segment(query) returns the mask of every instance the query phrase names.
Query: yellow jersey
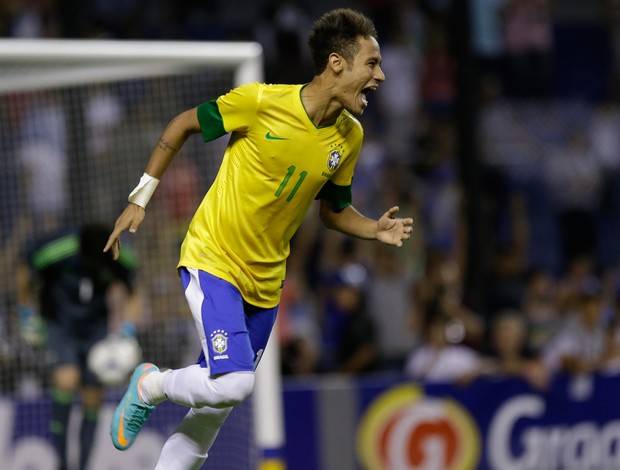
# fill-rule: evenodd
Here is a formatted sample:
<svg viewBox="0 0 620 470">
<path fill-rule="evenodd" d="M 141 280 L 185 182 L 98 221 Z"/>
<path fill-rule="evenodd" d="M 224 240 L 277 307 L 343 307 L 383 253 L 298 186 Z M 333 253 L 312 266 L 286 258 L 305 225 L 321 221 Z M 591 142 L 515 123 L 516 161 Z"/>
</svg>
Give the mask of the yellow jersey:
<svg viewBox="0 0 620 470">
<path fill-rule="evenodd" d="M 313 201 L 318 198 L 328 199 L 339 211 L 350 204 L 352 177 L 363 139 L 362 125 L 345 109 L 334 125 L 317 128 L 306 113 L 301 100 L 302 85 L 270 85 L 254 83 L 236 88 L 214 100 L 201 104 L 197 111 L 204 141 L 209 141 L 226 133 L 231 134 L 218 174 L 193 217 L 182 245 L 179 266 L 198 268 L 228 281 L 237 287 L 247 303 L 270 309 L 278 304 L 286 270 L 286 260 L 290 251 L 290 241 L 302 222 Z"/>
</svg>

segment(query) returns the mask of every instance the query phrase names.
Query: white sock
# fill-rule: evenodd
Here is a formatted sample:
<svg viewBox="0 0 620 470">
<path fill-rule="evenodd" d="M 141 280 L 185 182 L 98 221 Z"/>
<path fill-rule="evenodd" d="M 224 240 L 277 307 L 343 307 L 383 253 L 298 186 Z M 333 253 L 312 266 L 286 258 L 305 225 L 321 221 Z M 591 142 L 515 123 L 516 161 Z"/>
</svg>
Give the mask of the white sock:
<svg viewBox="0 0 620 470">
<path fill-rule="evenodd" d="M 217 409 L 208 407 L 197 409 L 191 408 L 175 431 L 167 440 L 162 449 L 158 463 L 155 470 L 185 469 L 190 470 L 196 470 L 201 468 L 218 433 L 232 409 L 228 408 Z"/>
<path fill-rule="evenodd" d="M 166 400 L 167 398 L 164 392 L 164 379 L 172 370 L 167 370 L 165 371 L 157 371 L 150 373 L 143 378 L 141 383 L 139 392 L 141 400 L 147 404 L 152 405 L 156 405 Z"/>
<path fill-rule="evenodd" d="M 251 394 L 254 384 L 254 372 L 232 372 L 213 377 L 209 375 L 208 369 L 202 368 L 198 365 L 194 365 L 180 369 L 173 370 L 164 377 L 163 386 L 165 397 L 175 403 L 193 408 L 208 406 L 214 408 L 226 408 L 237 405 L 243 401 Z"/>
</svg>

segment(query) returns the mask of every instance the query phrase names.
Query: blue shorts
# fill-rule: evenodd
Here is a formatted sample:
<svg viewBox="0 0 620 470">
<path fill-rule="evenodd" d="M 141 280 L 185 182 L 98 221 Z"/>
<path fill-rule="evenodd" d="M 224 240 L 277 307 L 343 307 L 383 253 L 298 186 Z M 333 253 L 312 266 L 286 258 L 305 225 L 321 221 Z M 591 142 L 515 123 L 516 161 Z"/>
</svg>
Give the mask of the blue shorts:
<svg viewBox="0 0 620 470">
<path fill-rule="evenodd" d="M 209 369 L 210 376 L 237 371 L 254 371 L 266 346 L 276 318 L 278 307 L 265 309 L 248 304 L 242 297 L 238 289 L 229 282 L 198 269 L 181 267 L 180 272 L 186 297 L 199 334 L 202 346 L 202 351 L 197 361 L 201 366 Z"/>
</svg>

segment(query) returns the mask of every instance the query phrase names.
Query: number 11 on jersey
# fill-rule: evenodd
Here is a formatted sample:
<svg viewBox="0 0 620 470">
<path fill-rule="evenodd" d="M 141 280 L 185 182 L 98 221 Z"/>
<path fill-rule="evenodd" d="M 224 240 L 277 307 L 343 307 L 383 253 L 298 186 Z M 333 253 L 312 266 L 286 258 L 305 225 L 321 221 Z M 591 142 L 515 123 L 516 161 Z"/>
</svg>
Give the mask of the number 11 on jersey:
<svg viewBox="0 0 620 470">
<path fill-rule="evenodd" d="M 296 169 L 296 166 L 290 166 L 287 170 L 287 172 L 278 188 L 275 193 L 275 197 L 280 197 L 285 188 L 288 184 Z M 307 171 L 304 170 L 299 173 L 298 179 L 295 185 L 289 195 L 287 196 L 286 201 L 290 202 L 298 190 L 307 175 Z"/>
</svg>

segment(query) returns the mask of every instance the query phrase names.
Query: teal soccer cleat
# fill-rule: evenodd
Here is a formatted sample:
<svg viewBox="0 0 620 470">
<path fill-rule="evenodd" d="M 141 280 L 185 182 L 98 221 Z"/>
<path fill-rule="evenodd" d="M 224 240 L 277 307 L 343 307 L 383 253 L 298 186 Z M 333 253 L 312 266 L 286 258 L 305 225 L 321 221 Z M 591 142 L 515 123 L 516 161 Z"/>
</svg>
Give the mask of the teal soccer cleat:
<svg viewBox="0 0 620 470">
<path fill-rule="evenodd" d="M 119 404 L 114 414 L 111 426 L 111 435 L 112 441 L 115 447 L 120 450 L 127 450 L 133 443 L 137 435 L 148 418 L 155 406 L 144 403 L 140 399 L 138 391 L 142 379 L 151 373 L 159 371 L 158 367 L 150 363 L 142 363 L 137 366 L 133 373 L 127 390 Z"/>
</svg>

